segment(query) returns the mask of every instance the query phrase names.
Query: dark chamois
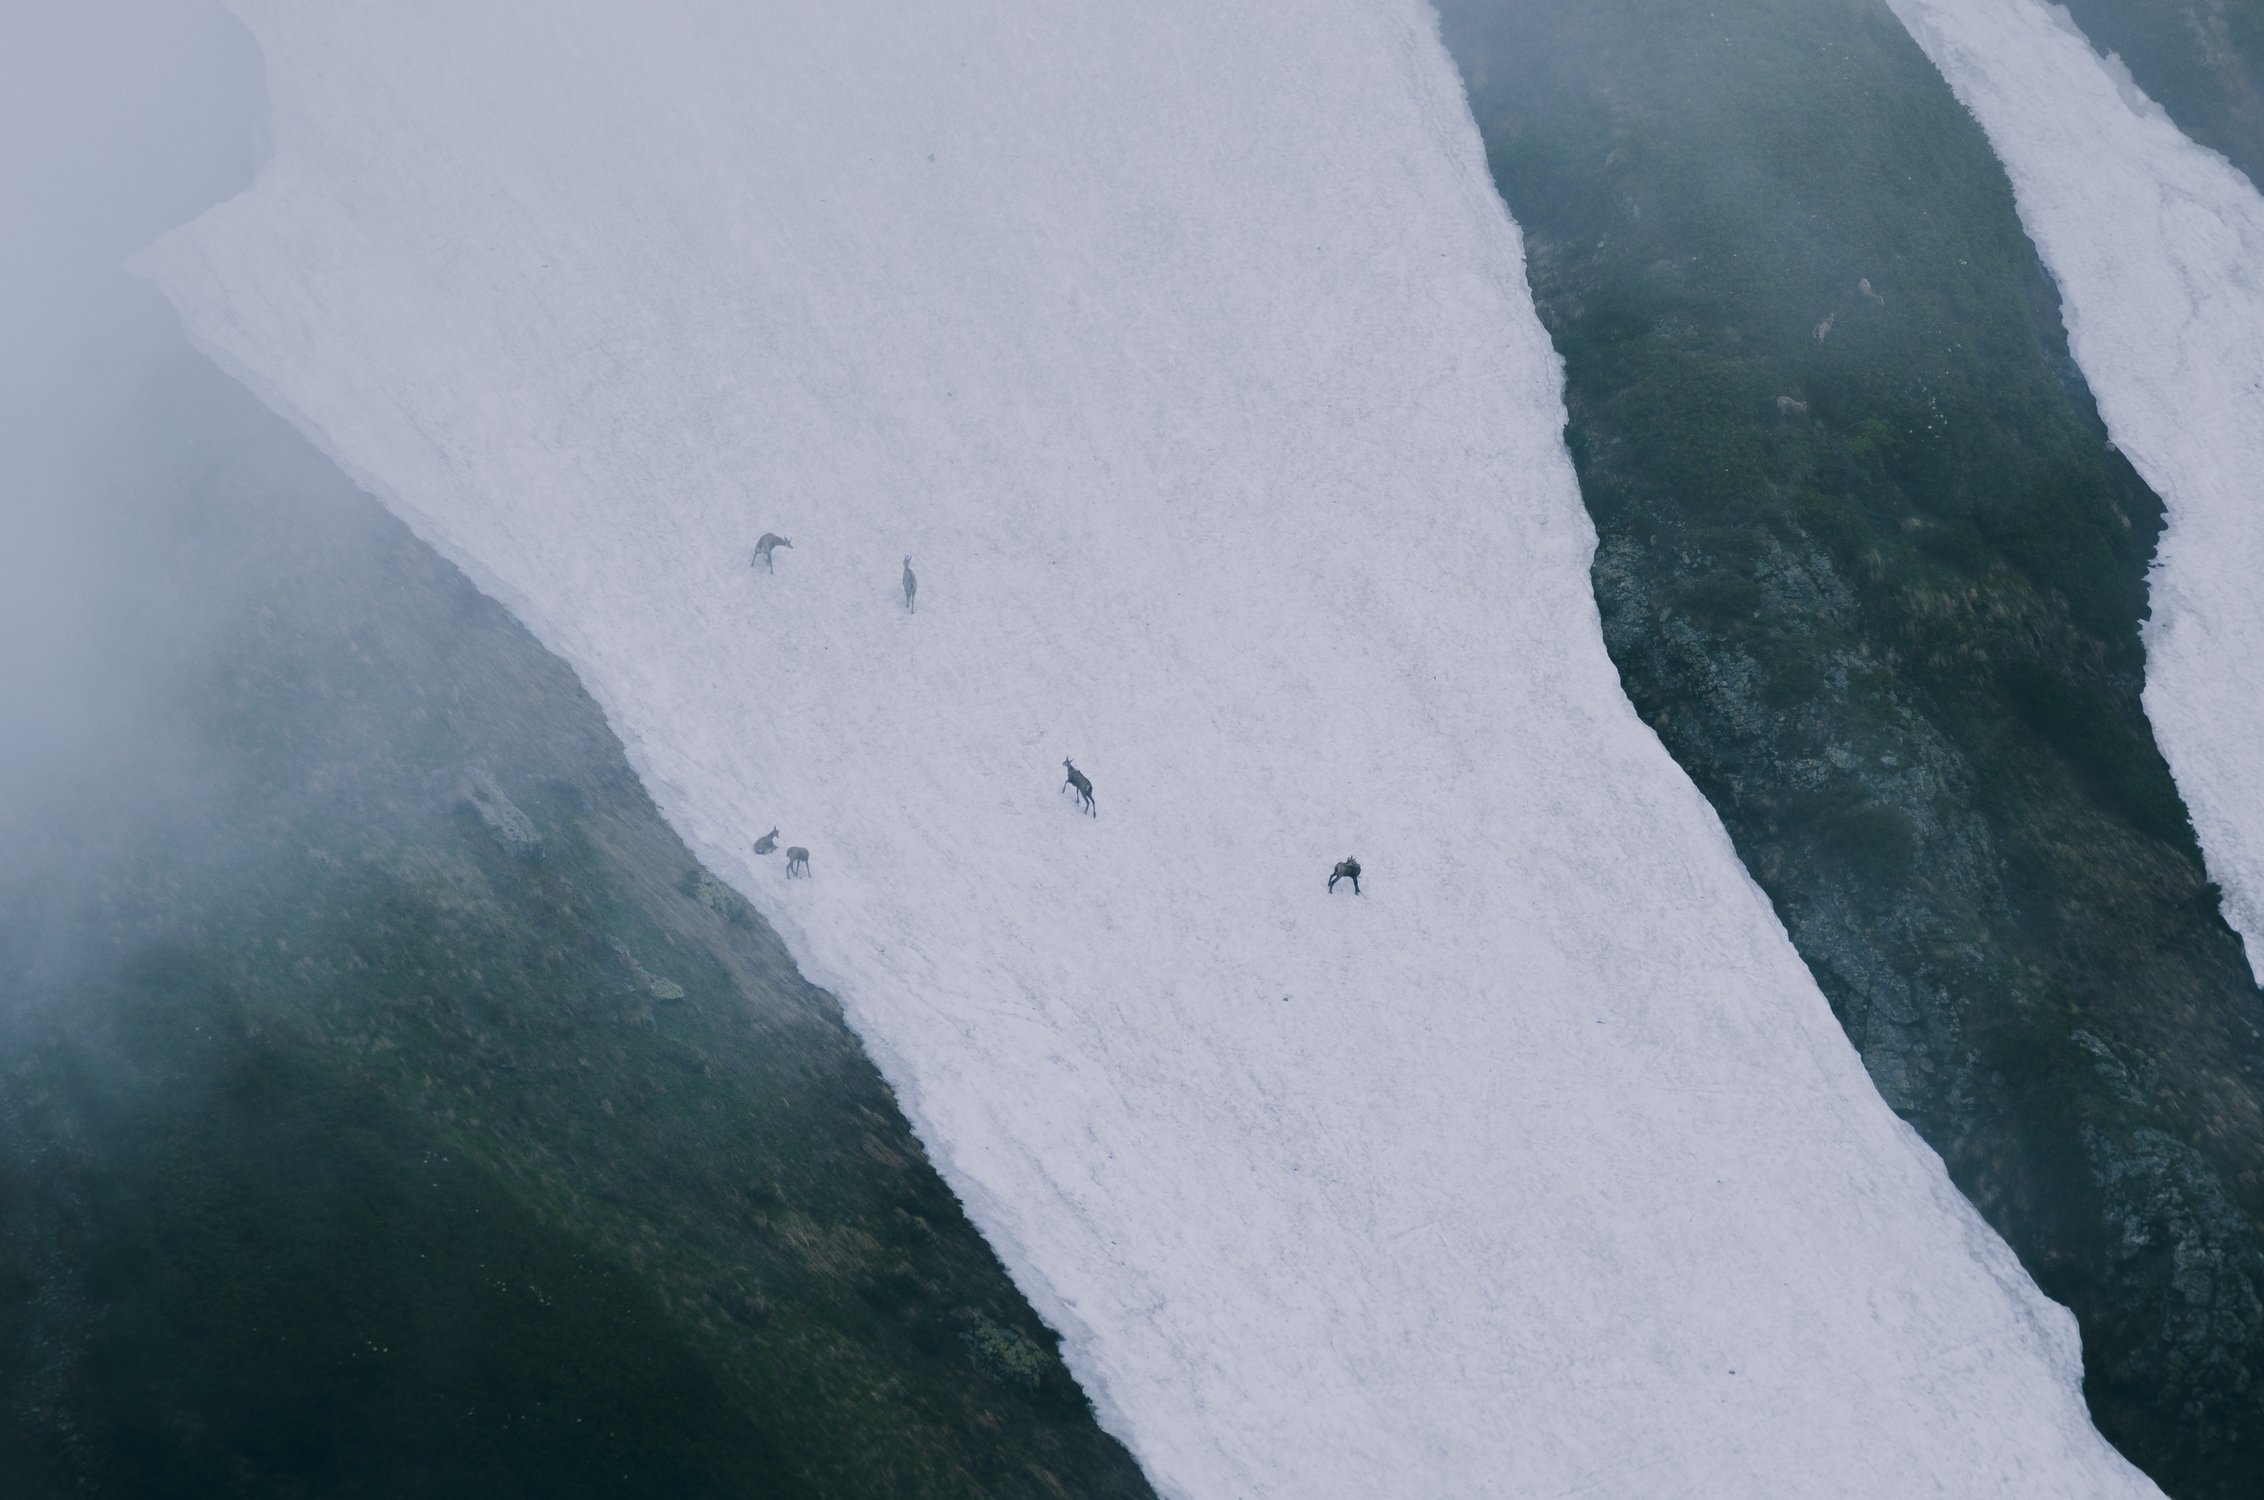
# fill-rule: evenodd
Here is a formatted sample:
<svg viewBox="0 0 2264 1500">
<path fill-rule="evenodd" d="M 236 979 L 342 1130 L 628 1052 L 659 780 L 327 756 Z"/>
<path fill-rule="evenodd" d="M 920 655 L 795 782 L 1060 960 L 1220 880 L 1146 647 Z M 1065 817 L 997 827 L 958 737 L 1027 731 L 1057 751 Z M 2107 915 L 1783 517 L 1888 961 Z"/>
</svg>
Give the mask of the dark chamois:
<svg viewBox="0 0 2264 1500">
<path fill-rule="evenodd" d="M 752 851 L 758 855 L 767 856 L 776 849 L 780 829 L 774 826 L 771 831 L 754 842 Z"/>
<path fill-rule="evenodd" d="M 1362 872 L 1361 867 L 1355 858 L 1349 856 L 1336 864 L 1328 881 L 1328 890 L 1332 895 L 1339 879 L 1349 879 L 1356 895 L 1360 894 L 1359 878 Z"/>
<path fill-rule="evenodd" d="M 793 548 L 790 540 L 781 536 L 766 532 L 759 538 L 755 548 L 753 562 L 760 562 L 768 571 L 775 571 L 773 557 L 774 550 L 780 547 Z"/>
<path fill-rule="evenodd" d="M 903 589 L 908 612 L 913 612 L 917 585 L 917 581 L 912 568 L 910 556 L 905 556 L 902 577 Z"/>
<path fill-rule="evenodd" d="M 791 846 L 786 849 L 786 872 L 789 879 L 794 878 L 798 869 L 805 878 L 809 873 L 809 850 L 800 846 Z"/>
<path fill-rule="evenodd" d="M 1063 764 L 1067 773 L 1063 789 L 1074 788 L 1085 810 L 1097 818 L 1091 781 L 1076 768 L 1071 760 L 1065 758 Z"/>
</svg>

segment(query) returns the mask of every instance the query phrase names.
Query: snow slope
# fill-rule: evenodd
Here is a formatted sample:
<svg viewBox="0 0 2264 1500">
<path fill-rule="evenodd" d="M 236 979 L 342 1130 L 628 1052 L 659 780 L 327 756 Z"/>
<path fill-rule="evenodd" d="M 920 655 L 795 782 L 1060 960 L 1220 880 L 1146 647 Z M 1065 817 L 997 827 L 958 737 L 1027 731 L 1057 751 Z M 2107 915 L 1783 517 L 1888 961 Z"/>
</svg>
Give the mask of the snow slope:
<svg viewBox="0 0 2264 1500">
<path fill-rule="evenodd" d="M 651 3 L 244 2 L 272 73 L 275 156 L 258 185 L 145 257 L 196 335 L 574 662 L 674 825 L 774 921 L 811 977 L 837 991 L 947 1176 L 1067 1346 L 1072 1368 L 1166 1494 L 1226 1498 L 1651 1493 L 2108 1496 L 2155 1493 L 2088 1426 L 2074 1333 L 1881 1101 L 1707 807 L 1626 705 L 1602 646 L 1585 570 L 1593 540 L 1561 445 L 1560 381 L 1450 64 L 1410 0 L 1153 4 Z M 748 848 L 774 821 L 813 854 L 806 883 Z M 1100 817 L 1079 817 L 1058 790 L 1064 755 L 1093 775 Z M 1324 893 L 1330 864 L 1361 855 L 1368 893 Z M 793 538 L 770 575 L 747 566 L 762 530 Z M 905 553 L 922 577 L 916 616 L 898 594 Z"/>
<path fill-rule="evenodd" d="M 2009 173 L 2023 221 L 2060 288 L 2071 351 L 2094 393 L 2113 440 L 2167 506 L 2168 522 L 2151 580 L 2146 706 L 2162 749 L 2190 810 L 2212 875 L 2226 891 L 2225 914 L 2244 940 L 2252 971 L 2264 975 L 2264 779 L 2264 501 L 2264 199 L 2241 171 L 2184 136 L 2114 61 L 2100 58 L 2062 8 L 2027 0 L 1888 0 L 1891 6 L 1982 125 Z"/>
</svg>

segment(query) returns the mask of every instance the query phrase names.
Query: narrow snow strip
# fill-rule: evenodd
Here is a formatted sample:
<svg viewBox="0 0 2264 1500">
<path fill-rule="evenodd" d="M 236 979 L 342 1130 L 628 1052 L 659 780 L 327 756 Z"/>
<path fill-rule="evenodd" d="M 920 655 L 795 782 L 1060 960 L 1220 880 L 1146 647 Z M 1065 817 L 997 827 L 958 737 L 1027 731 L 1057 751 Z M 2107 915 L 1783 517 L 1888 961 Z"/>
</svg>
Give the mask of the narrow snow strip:
<svg viewBox="0 0 2264 1500">
<path fill-rule="evenodd" d="M 195 334 L 574 662 L 677 829 L 772 919 L 811 978 L 836 990 L 950 1181 L 1042 1312 L 1066 1333 L 1072 1367 L 1166 1495 L 1220 1497 L 1732 1493 L 1744 1496 L 2152 1495 L 2087 1423 L 2075 1333 L 1883 1104 L 1706 805 L 1627 707 L 1603 648 L 1585 571 L 1593 540 L 1561 441 L 1560 375 L 1430 13 L 1405 0 L 1242 6 L 1212 0 L 562 4 L 557 0 L 243 0 L 272 70 L 275 157 L 258 185 L 146 257 Z M 773 822 L 811 854 L 806 882 L 748 848 Z M 1097 820 L 1059 792 L 1070 755 L 1096 784 Z M 1364 895 L 1323 886 L 1348 851 L 1365 862 Z M 763 531 L 791 538 L 770 572 L 748 566 Z"/>
<path fill-rule="evenodd" d="M 2225 914 L 2244 939 L 2252 971 L 2264 975 L 2264 685 L 2264 349 L 2264 200 L 2242 172 L 2187 138 L 2137 88 L 2117 59 L 2099 57 L 2063 8 L 2030 0 L 1889 0 L 1890 5 L 1984 128 L 2011 178 L 2022 219 L 2061 291 L 2072 353 L 2093 391 L 2114 442 L 2166 504 L 2169 519 L 2151 581 L 2146 710 L 2194 821 L 2212 875 L 2226 891 Z"/>
</svg>

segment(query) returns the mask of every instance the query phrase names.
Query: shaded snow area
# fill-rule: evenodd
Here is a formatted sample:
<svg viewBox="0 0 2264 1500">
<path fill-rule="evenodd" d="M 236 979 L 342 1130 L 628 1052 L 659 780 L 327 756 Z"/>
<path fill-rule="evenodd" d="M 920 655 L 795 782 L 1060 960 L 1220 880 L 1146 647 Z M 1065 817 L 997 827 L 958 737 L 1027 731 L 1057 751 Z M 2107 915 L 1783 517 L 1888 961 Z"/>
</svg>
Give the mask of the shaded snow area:
<svg viewBox="0 0 2264 1500">
<path fill-rule="evenodd" d="M 2009 173 L 2022 219 L 2061 291 L 2070 345 L 2116 444 L 2167 506 L 2168 524 L 2151 578 L 2146 708 L 2255 973 L 2264 974 L 2264 763 L 2264 223 L 2264 198 L 2238 168 L 2184 136 L 2114 60 L 2100 58 L 2063 9 L 2029 0 L 1888 0 L 1891 6 L 1982 125 Z"/>
<path fill-rule="evenodd" d="M 195 334 L 575 663 L 673 824 L 775 923 L 810 976 L 838 993 L 946 1174 L 1040 1310 L 1065 1333 L 1070 1364 L 1165 1494 L 1216 1498 L 1615 1494 L 2099 1496 L 2154 1493 L 2088 1425 L 2075 1335 L 1878 1096 L 1713 816 L 1619 694 L 1585 576 L 1592 538 L 1561 443 L 1560 377 L 1430 13 L 1404 1 L 900 4 L 245 3 L 272 72 L 275 157 L 257 186 L 146 257 Z M 811 854 L 807 881 L 749 848 L 772 825 Z M 1067 756 L 1093 778 L 1097 819 L 1060 791 Z M 1323 884 L 1345 853 L 1365 863 L 1364 896 Z M 748 565 L 764 531 L 790 538 L 769 572 Z"/>
</svg>

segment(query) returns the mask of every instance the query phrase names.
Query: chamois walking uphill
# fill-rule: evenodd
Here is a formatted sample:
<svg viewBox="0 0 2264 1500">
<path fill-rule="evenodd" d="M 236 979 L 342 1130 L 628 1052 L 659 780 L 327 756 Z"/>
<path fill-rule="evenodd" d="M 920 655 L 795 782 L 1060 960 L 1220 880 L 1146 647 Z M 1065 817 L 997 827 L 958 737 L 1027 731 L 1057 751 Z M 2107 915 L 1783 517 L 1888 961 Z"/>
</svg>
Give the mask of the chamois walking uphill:
<svg viewBox="0 0 2264 1500">
<path fill-rule="evenodd" d="M 1328 880 L 1328 890 L 1332 895 L 1339 880 L 1349 880 L 1356 895 L 1360 894 L 1360 886 L 1359 882 L 1362 869 L 1356 858 L 1348 856 L 1336 864 Z"/>
<path fill-rule="evenodd" d="M 776 849 L 780 830 L 775 826 L 770 832 L 754 841 L 752 846 L 754 854 L 766 856 L 770 854 Z"/>
<path fill-rule="evenodd" d="M 789 879 L 795 878 L 798 871 L 802 877 L 808 878 L 809 872 L 809 851 L 803 846 L 789 846 L 786 850 L 786 874 Z"/>
<path fill-rule="evenodd" d="M 793 545 L 789 539 L 767 531 L 757 540 L 751 565 L 758 563 L 768 571 L 775 571 L 773 555 L 777 548 L 784 547 L 791 550 Z"/>
<path fill-rule="evenodd" d="M 1072 760 L 1065 758 L 1063 763 L 1067 775 L 1062 789 L 1074 788 L 1084 810 L 1097 818 L 1091 781 L 1075 767 Z"/>
<path fill-rule="evenodd" d="M 911 565 L 911 558 L 907 555 L 904 559 L 902 578 L 903 591 L 908 612 L 914 612 L 917 581 Z"/>
</svg>

